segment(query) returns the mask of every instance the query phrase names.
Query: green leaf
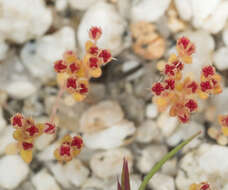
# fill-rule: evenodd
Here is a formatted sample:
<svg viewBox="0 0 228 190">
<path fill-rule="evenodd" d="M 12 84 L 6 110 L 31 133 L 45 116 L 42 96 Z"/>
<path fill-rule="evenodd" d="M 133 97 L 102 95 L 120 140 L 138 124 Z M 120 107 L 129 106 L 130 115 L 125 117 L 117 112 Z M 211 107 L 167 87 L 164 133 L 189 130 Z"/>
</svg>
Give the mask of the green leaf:
<svg viewBox="0 0 228 190">
<path fill-rule="evenodd" d="M 139 190 L 144 190 L 149 181 L 154 175 L 154 174 L 158 172 L 162 166 L 166 163 L 166 161 L 173 157 L 174 155 L 186 145 L 191 142 L 194 138 L 201 134 L 201 131 L 197 132 L 197 133 L 186 140 L 184 141 L 173 149 L 162 158 L 159 162 L 154 165 L 154 166 L 146 176 L 145 176 L 143 181 L 139 188 Z"/>
</svg>

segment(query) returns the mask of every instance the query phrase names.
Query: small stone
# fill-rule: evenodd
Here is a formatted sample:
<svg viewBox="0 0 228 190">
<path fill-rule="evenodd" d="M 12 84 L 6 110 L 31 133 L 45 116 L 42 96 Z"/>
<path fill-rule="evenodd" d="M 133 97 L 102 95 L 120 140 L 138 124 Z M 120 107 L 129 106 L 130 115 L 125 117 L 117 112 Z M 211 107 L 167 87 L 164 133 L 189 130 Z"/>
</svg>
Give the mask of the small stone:
<svg viewBox="0 0 228 190">
<path fill-rule="evenodd" d="M 53 177 L 54 176 L 52 176 L 45 170 L 43 170 L 33 176 L 32 178 L 32 182 L 33 184 L 36 188 L 36 190 L 61 190 L 60 188 Z"/>
<path fill-rule="evenodd" d="M 189 123 L 182 125 L 169 137 L 168 136 L 167 141 L 168 145 L 173 146 L 175 146 L 183 140 L 185 140 L 196 133 L 200 131 L 202 136 L 204 135 L 204 130 L 205 130 L 203 126 L 195 122 L 191 121 Z M 185 151 L 186 149 L 187 148 L 193 148 L 198 146 L 201 142 L 199 138 L 196 138 L 189 144 L 184 147 Z"/>
<path fill-rule="evenodd" d="M 133 158 L 131 153 L 128 149 L 122 148 L 118 148 L 120 149 L 113 149 L 102 152 L 95 153 L 92 157 L 90 161 L 90 166 L 95 175 L 96 175 L 101 178 L 106 178 L 115 177 L 121 173 L 122 169 L 123 162 L 123 158 L 125 158 L 128 162 L 128 166 L 130 171 L 131 171 L 133 163 Z"/>
<path fill-rule="evenodd" d="M 192 12 L 191 4 L 191 0 L 176 0 L 174 1 L 180 17 L 184 20 L 188 20 L 187 21 L 191 19 L 193 13 Z"/>
<path fill-rule="evenodd" d="M 0 186 L 7 189 L 13 189 L 19 186 L 20 183 L 24 180 L 25 180 L 29 173 L 29 168 L 27 164 L 17 155 L 10 155 L 8 156 L 4 156 L 4 157 L 0 159 Z"/>
<path fill-rule="evenodd" d="M 177 172 L 177 159 L 175 158 L 172 159 L 167 161 L 163 166 L 161 172 L 164 174 L 171 176 L 176 176 Z"/>
<path fill-rule="evenodd" d="M 83 139 L 85 146 L 91 149 L 107 149 L 116 148 L 122 145 L 129 143 L 134 134 L 136 129 L 135 128 L 134 123 L 126 120 L 123 120 L 105 129 L 95 132 L 91 133 L 87 133 L 83 135 Z"/>
<path fill-rule="evenodd" d="M 211 138 L 216 139 L 217 139 L 218 135 L 219 137 L 220 131 L 215 127 L 210 127 L 207 132 L 208 132 L 208 134 Z"/>
<path fill-rule="evenodd" d="M 0 155 L 5 153 L 6 147 L 11 143 L 17 142 L 14 139 L 12 133 L 13 135 L 14 129 L 10 126 L 8 126 L 8 127 L 2 130 L 0 134 Z"/>
<path fill-rule="evenodd" d="M 43 150 L 55 139 L 55 135 L 46 134 L 42 134 L 41 136 L 36 139 L 35 143 L 35 147 L 39 150 Z"/>
<path fill-rule="evenodd" d="M 140 172 L 144 173 L 148 173 L 157 161 L 159 161 L 167 152 L 168 151 L 166 146 L 162 145 L 150 145 L 143 149 L 140 156 L 139 157 L 137 161 L 137 167 L 140 171 Z"/>
<path fill-rule="evenodd" d="M 151 103 L 152 104 L 148 104 L 146 108 L 146 114 L 147 118 L 151 118 L 152 119 L 157 117 L 158 113 L 157 106 L 156 105 Z"/>
<path fill-rule="evenodd" d="M 0 133 L 6 126 L 6 122 L 3 116 L 3 111 L 1 107 L 0 108 Z"/>
<path fill-rule="evenodd" d="M 139 1 L 132 3 L 132 6 L 130 11 L 131 17 L 130 17 L 132 21 L 141 21 L 154 22 L 158 20 L 165 12 L 169 6 L 169 5 L 171 1 L 169 0 L 155 1 L 157 0 L 141 0 L 143 1 Z M 151 11 L 152 10 L 154 11 Z"/>
<path fill-rule="evenodd" d="M 12 1 L 4 0 L 0 0 L 1 13 L 0 22 L 1 23 L 0 28 L 0 36 L 11 41 L 18 43 L 23 43 L 31 39 L 39 37 L 43 35 L 47 31 L 50 26 L 52 22 L 52 17 L 50 9 L 46 8 L 45 4 L 43 0 L 23 0 L 25 1 L 17 0 Z"/>
<path fill-rule="evenodd" d="M 148 143 L 153 141 L 158 142 L 160 142 L 162 138 L 160 129 L 159 129 L 157 125 L 154 121 L 150 120 L 147 120 L 141 124 L 137 129 L 137 133 L 136 140 L 141 143 Z"/>
<path fill-rule="evenodd" d="M 37 158 L 41 161 L 45 161 L 43 162 L 49 161 L 56 160 L 54 154 L 53 154 L 56 149 L 56 148 L 60 145 L 56 142 L 52 144 L 47 147 L 41 152 L 37 155 Z"/>
<path fill-rule="evenodd" d="M 44 36 L 36 41 L 34 42 L 30 42 L 26 43 L 24 47 L 23 47 L 20 55 L 23 63 L 33 76 L 39 78 L 41 81 L 46 82 L 51 79 L 55 76 L 55 73 L 53 68 L 53 64 L 56 60 L 61 59 L 62 59 L 63 53 L 67 50 L 75 50 L 75 36 L 73 28 L 69 27 L 64 27 L 61 29 L 53 34 Z"/>
<path fill-rule="evenodd" d="M 170 176 L 164 174 L 158 173 L 157 172 L 149 182 L 149 187 L 150 187 L 154 190 L 175 190 L 175 185 L 174 178 Z"/>
<path fill-rule="evenodd" d="M 85 10 L 89 8 L 91 6 L 98 1 L 102 1 L 100 0 L 69 0 L 69 5 L 70 3 L 71 8 L 81 10 Z"/>
<path fill-rule="evenodd" d="M 123 49 L 123 41 L 122 37 L 125 30 L 126 24 L 124 20 L 115 9 L 116 8 L 112 5 L 101 1 L 98 1 L 98 2 L 94 4 L 87 10 L 82 19 L 79 26 L 77 35 L 79 40 L 79 43 L 81 50 L 84 50 L 85 42 L 89 39 L 88 35 L 88 31 L 91 26 L 96 26 L 101 27 L 102 31 L 102 35 L 100 39 L 98 41 L 98 46 L 105 49 L 109 49 L 112 53 L 113 57 L 114 56 L 120 53 Z"/>
<path fill-rule="evenodd" d="M 168 112 L 166 111 L 167 112 L 162 112 L 160 116 L 158 117 L 157 124 L 158 126 L 161 130 L 163 136 L 168 137 L 173 134 L 174 131 L 178 125 L 178 119 L 175 117 L 170 117 Z"/>
<path fill-rule="evenodd" d="M 228 144 L 228 138 L 226 136 L 220 135 L 217 140 L 217 142 L 219 145 L 223 145 L 224 146 Z"/>
<path fill-rule="evenodd" d="M 85 111 L 81 117 L 80 124 L 81 128 L 81 132 L 88 133 L 95 132 L 109 127 L 117 123 L 123 119 L 124 118 L 124 114 L 120 106 L 117 102 L 111 101 L 103 101 L 91 107 L 86 111 Z"/>
<path fill-rule="evenodd" d="M 215 187 L 215 189 L 219 189 L 226 190 L 228 183 L 227 178 L 222 176 L 227 175 L 228 169 L 227 157 L 228 155 L 228 148 L 223 146 L 206 144 L 201 144 L 197 150 L 192 151 L 187 154 L 181 159 L 179 168 L 177 176 L 175 181 L 178 189 L 188 189 L 190 184 L 197 182 L 206 181 L 210 182 L 211 185 Z"/>
<path fill-rule="evenodd" d="M 228 26 L 224 29 L 223 34 L 223 40 L 226 46 L 228 46 Z"/>
<path fill-rule="evenodd" d="M 71 186 L 71 185 L 67 177 L 64 172 L 65 172 L 64 169 L 64 165 L 57 163 L 58 164 L 54 164 L 53 163 L 49 165 L 50 169 L 58 183 L 62 185 L 65 188 L 70 188 Z"/>
<path fill-rule="evenodd" d="M 89 170 L 84 166 L 80 160 L 75 159 L 75 160 L 72 161 L 66 164 L 65 168 L 65 172 L 64 173 L 70 182 L 72 184 L 77 187 L 80 186 L 84 183 L 85 183 L 89 175 Z M 78 180 L 75 180 L 76 179 Z"/>
<path fill-rule="evenodd" d="M 17 99 L 22 99 L 28 97 L 34 93 L 38 90 L 39 84 L 35 81 L 26 73 L 25 69 L 16 55 L 13 54 L 9 56 L 9 58 L 0 64 L 0 76 L 1 74 L 0 83 L 1 89 L 5 91 L 11 96 Z"/>
<path fill-rule="evenodd" d="M 154 25 L 148 22 L 140 21 L 142 22 L 137 22 L 131 25 L 131 30 L 133 38 L 133 42 L 134 41 L 132 46 L 135 53 L 136 54 L 144 58 L 144 59 L 153 60 L 162 57 L 165 51 L 165 41 L 163 37 L 157 33 L 157 32 Z"/>
<path fill-rule="evenodd" d="M 139 66 L 141 64 L 137 61 L 131 60 L 133 61 L 128 61 L 124 62 L 124 64 L 122 66 L 122 70 L 125 74 L 126 73 L 131 70 Z M 126 80 L 131 81 L 131 80 L 135 80 L 142 76 L 144 73 L 143 69 L 138 69 L 137 71 L 127 77 L 126 76 Z"/>
<path fill-rule="evenodd" d="M 216 67 L 220 70 L 223 70 L 228 69 L 228 47 L 222 47 L 216 51 L 213 58 L 214 58 L 214 63 Z"/>
<path fill-rule="evenodd" d="M 65 0 L 57 0 L 55 4 L 56 10 L 59 11 L 64 11 L 67 7 L 67 1 Z"/>
<path fill-rule="evenodd" d="M 9 48 L 7 43 L 2 39 L 1 38 L 0 36 L 0 60 L 3 60 L 6 56 L 6 54 Z"/>
</svg>

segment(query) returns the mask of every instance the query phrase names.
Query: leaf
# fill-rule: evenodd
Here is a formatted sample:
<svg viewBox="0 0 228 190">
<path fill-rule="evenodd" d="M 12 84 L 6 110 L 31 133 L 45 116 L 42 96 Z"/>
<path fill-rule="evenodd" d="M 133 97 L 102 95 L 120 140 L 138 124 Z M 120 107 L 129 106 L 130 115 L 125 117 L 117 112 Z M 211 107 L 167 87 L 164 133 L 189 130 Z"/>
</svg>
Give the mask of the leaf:
<svg viewBox="0 0 228 190">
<path fill-rule="evenodd" d="M 174 155 L 186 145 L 189 143 L 195 138 L 202 133 L 201 132 L 200 130 L 198 133 L 197 131 L 197 133 L 186 140 L 184 141 L 174 148 L 169 152 L 158 162 L 157 162 L 147 175 L 145 177 L 143 180 L 142 184 L 140 185 L 139 190 L 143 190 L 147 187 L 146 186 L 150 180 L 154 175 L 154 174 L 158 172 L 162 166 L 166 163 L 166 161 L 173 157 Z"/>
<path fill-rule="evenodd" d="M 130 185 L 129 172 L 128 163 L 126 159 L 124 157 L 123 164 L 121 179 L 121 184 L 122 190 L 130 190 Z"/>
<path fill-rule="evenodd" d="M 117 179 L 117 190 L 122 190 L 121 187 L 120 182 L 119 184 L 119 179 Z"/>
</svg>

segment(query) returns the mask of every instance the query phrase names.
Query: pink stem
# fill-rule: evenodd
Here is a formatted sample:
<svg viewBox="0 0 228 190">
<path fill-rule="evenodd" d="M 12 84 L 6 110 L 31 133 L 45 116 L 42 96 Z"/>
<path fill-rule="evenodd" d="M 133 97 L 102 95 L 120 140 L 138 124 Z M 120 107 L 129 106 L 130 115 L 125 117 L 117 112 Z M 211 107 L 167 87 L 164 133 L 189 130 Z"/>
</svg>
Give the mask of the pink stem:
<svg viewBox="0 0 228 190">
<path fill-rule="evenodd" d="M 58 109 L 59 107 L 59 102 L 65 90 L 65 84 L 63 84 L 58 92 L 57 98 L 56 98 L 54 106 L 53 105 L 52 110 L 50 118 L 50 123 L 53 123 L 55 117 Z"/>
</svg>

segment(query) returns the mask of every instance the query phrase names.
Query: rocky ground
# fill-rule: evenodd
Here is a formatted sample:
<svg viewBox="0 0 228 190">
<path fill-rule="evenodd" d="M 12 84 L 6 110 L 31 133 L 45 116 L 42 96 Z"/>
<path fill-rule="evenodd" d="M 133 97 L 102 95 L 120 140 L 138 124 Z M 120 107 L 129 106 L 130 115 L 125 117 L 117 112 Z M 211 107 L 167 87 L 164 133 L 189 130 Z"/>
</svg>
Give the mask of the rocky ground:
<svg viewBox="0 0 228 190">
<path fill-rule="evenodd" d="M 35 190 L 91 190 L 116 189 L 116 179 L 121 170 L 123 157 L 127 158 L 131 172 L 131 180 L 132 190 L 136 190 L 141 182 L 142 178 L 157 161 L 173 147 L 197 131 L 202 130 L 203 134 L 189 145 L 173 159 L 167 162 L 160 172 L 151 180 L 148 189 L 155 190 L 187 190 L 189 185 L 194 182 L 208 181 L 218 190 L 228 190 L 228 158 L 228 139 L 223 136 L 218 137 L 214 135 L 218 127 L 217 115 L 228 112 L 228 71 L 228 0 L 92 0 L 0 0 L 0 177 L 0 189 Z M 103 76 L 92 81 L 88 98 L 83 103 L 76 103 L 69 94 L 65 93 L 60 103 L 60 109 L 57 115 L 56 122 L 58 126 L 58 136 L 42 135 L 37 141 L 32 163 L 28 165 L 23 162 L 19 155 L 6 155 L 5 149 L 8 144 L 14 141 L 12 135 L 13 129 L 9 124 L 9 119 L 12 114 L 20 112 L 27 116 L 32 116 L 37 122 L 47 120 L 56 97 L 58 89 L 52 63 L 61 57 L 65 50 L 76 50 L 80 57 L 83 53 L 83 47 L 88 37 L 88 29 L 92 26 L 101 26 L 103 33 L 99 45 L 110 50 L 116 59 L 103 68 Z M 203 65 L 213 63 L 223 78 L 223 93 L 219 95 L 201 103 L 199 111 L 193 115 L 190 122 L 184 125 L 180 125 L 176 118 L 170 118 L 167 112 L 158 113 L 156 106 L 151 102 L 152 94 L 150 90 L 152 83 L 162 78 L 158 68 L 167 60 L 170 53 L 174 51 L 176 39 L 182 35 L 186 35 L 195 43 L 196 47 L 192 65 L 186 72 L 198 73 Z M 58 140 L 67 133 L 83 135 L 85 146 L 79 157 L 65 165 L 58 164 L 53 156 L 53 152 L 58 144 Z M 145 21 L 141 26 L 138 21 Z"/>
</svg>

